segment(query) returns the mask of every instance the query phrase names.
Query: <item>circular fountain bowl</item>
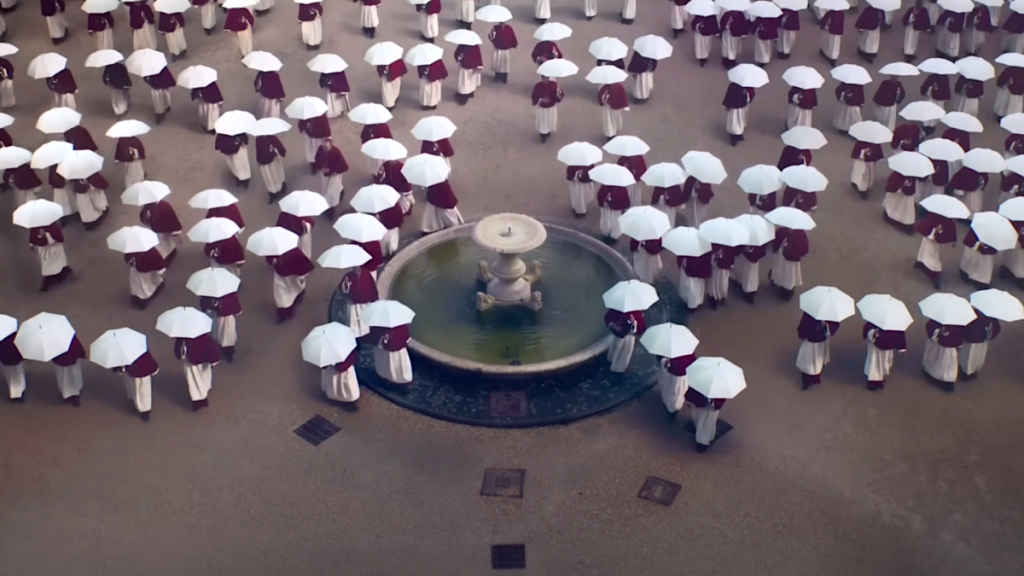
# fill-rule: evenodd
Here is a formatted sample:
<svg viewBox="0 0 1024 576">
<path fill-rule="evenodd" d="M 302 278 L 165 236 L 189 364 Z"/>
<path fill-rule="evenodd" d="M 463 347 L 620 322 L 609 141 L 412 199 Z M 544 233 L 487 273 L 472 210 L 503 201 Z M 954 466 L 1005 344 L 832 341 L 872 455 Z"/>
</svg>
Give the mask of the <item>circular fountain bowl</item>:
<svg viewBox="0 0 1024 576">
<path fill-rule="evenodd" d="M 415 241 L 392 258 L 378 278 L 379 297 L 399 300 L 414 310 L 417 315 L 411 327 L 410 349 L 415 353 L 449 368 L 501 378 L 517 378 L 568 370 L 605 353 L 612 340 L 603 322 L 605 310 L 600 296 L 616 282 L 634 277 L 631 264 L 617 252 L 590 236 L 556 225 L 545 225 L 547 237 L 543 244 L 524 254 L 523 260 L 541 262 L 542 276 L 532 289 L 543 294 L 543 309 L 538 312 L 520 306 L 496 307 L 481 313 L 475 310 L 475 294 L 485 288 L 477 279 L 479 261 L 493 262 L 498 256 L 474 240 L 475 222 L 447 229 Z"/>
</svg>

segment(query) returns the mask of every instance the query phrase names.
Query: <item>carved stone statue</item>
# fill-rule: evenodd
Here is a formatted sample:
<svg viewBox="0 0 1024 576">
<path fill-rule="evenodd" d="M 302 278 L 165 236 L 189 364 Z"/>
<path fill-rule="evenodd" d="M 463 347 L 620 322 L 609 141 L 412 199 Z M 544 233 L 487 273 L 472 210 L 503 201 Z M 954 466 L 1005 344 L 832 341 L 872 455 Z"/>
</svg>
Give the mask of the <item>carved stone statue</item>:
<svg viewBox="0 0 1024 576">
<path fill-rule="evenodd" d="M 485 218 L 478 223 L 473 234 L 474 240 L 483 246 L 498 253 L 498 259 L 492 263 L 481 261 L 478 265 L 478 278 L 487 284 L 487 290 L 477 294 L 477 309 L 481 311 L 497 305 L 516 305 L 525 306 L 537 311 L 543 306 L 540 293 L 532 290 L 532 284 L 541 278 L 541 263 L 533 260 L 528 267 L 520 258 L 520 254 L 536 248 L 546 240 L 546 230 L 540 222 L 527 216 L 518 214 L 497 214 Z"/>
</svg>

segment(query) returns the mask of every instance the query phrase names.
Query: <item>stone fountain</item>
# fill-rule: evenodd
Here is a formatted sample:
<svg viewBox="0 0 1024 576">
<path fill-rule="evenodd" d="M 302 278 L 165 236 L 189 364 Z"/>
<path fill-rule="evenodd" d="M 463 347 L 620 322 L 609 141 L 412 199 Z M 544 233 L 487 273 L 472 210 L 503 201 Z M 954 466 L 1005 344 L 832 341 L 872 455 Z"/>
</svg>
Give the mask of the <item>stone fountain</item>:
<svg viewBox="0 0 1024 576">
<path fill-rule="evenodd" d="M 532 290 L 532 284 L 540 279 L 541 267 L 538 261 L 531 262 L 528 267 L 519 255 L 542 246 L 547 238 L 546 227 L 534 218 L 520 214 L 502 213 L 485 217 L 476 224 L 472 234 L 473 240 L 481 246 L 498 254 L 498 259 L 491 264 L 484 261 L 479 262 L 479 278 L 487 284 L 486 293 L 478 291 L 476 309 L 483 312 L 494 306 L 524 306 L 538 312 L 543 306 L 541 292 Z"/>
</svg>

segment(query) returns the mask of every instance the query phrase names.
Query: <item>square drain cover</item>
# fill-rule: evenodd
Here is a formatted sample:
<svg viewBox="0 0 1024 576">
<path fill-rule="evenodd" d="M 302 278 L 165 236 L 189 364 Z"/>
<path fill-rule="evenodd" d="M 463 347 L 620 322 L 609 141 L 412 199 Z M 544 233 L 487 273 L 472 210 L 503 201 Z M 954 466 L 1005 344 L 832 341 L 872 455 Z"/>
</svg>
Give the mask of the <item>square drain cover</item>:
<svg viewBox="0 0 1024 576">
<path fill-rule="evenodd" d="M 295 434 L 313 446 L 318 446 L 341 430 L 342 429 L 319 414 L 306 422 L 294 430 Z"/>
<path fill-rule="evenodd" d="M 639 498 L 651 501 L 666 506 L 670 506 L 674 501 L 681 489 L 680 485 L 657 477 L 649 476 L 643 485 L 638 495 Z"/>
<path fill-rule="evenodd" d="M 518 392 L 492 392 L 490 395 L 490 416 L 494 418 L 514 418 L 527 416 L 527 396 L 526 392 L 520 391 Z"/>
<path fill-rule="evenodd" d="M 491 552 L 492 569 L 497 570 L 517 570 L 526 569 L 525 544 L 505 544 L 503 545 L 492 545 Z"/>
<path fill-rule="evenodd" d="M 733 426 L 724 420 L 719 418 L 716 423 L 716 433 L 714 438 L 712 439 L 711 444 L 714 444 L 715 442 L 723 437 L 733 429 Z M 690 421 L 684 426 L 684 430 L 692 434 L 696 434 L 696 428 L 694 422 Z"/>
<path fill-rule="evenodd" d="M 489 496 L 515 498 L 522 498 L 524 491 L 525 469 L 501 469 L 493 468 L 485 470 L 481 492 L 481 496 Z"/>
</svg>

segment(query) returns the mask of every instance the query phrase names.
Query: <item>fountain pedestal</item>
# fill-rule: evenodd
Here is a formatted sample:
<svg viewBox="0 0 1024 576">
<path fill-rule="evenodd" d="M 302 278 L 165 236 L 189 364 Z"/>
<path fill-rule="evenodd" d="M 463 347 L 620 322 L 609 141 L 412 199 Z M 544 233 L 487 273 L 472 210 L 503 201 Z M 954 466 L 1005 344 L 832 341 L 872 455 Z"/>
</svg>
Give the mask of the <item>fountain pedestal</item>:
<svg viewBox="0 0 1024 576">
<path fill-rule="evenodd" d="M 526 306 L 538 312 L 542 307 L 542 297 L 540 291 L 532 291 L 532 284 L 541 278 L 540 262 L 532 261 L 528 267 L 518 255 L 522 253 L 537 248 L 546 240 L 547 234 L 543 224 L 528 216 L 517 214 L 497 214 L 482 219 L 474 229 L 473 238 L 480 245 L 498 253 L 498 258 L 492 265 L 483 260 L 479 264 L 479 278 L 487 284 L 487 292 L 478 292 L 476 306 L 479 311 L 484 311 L 494 306 Z"/>
</svg>

